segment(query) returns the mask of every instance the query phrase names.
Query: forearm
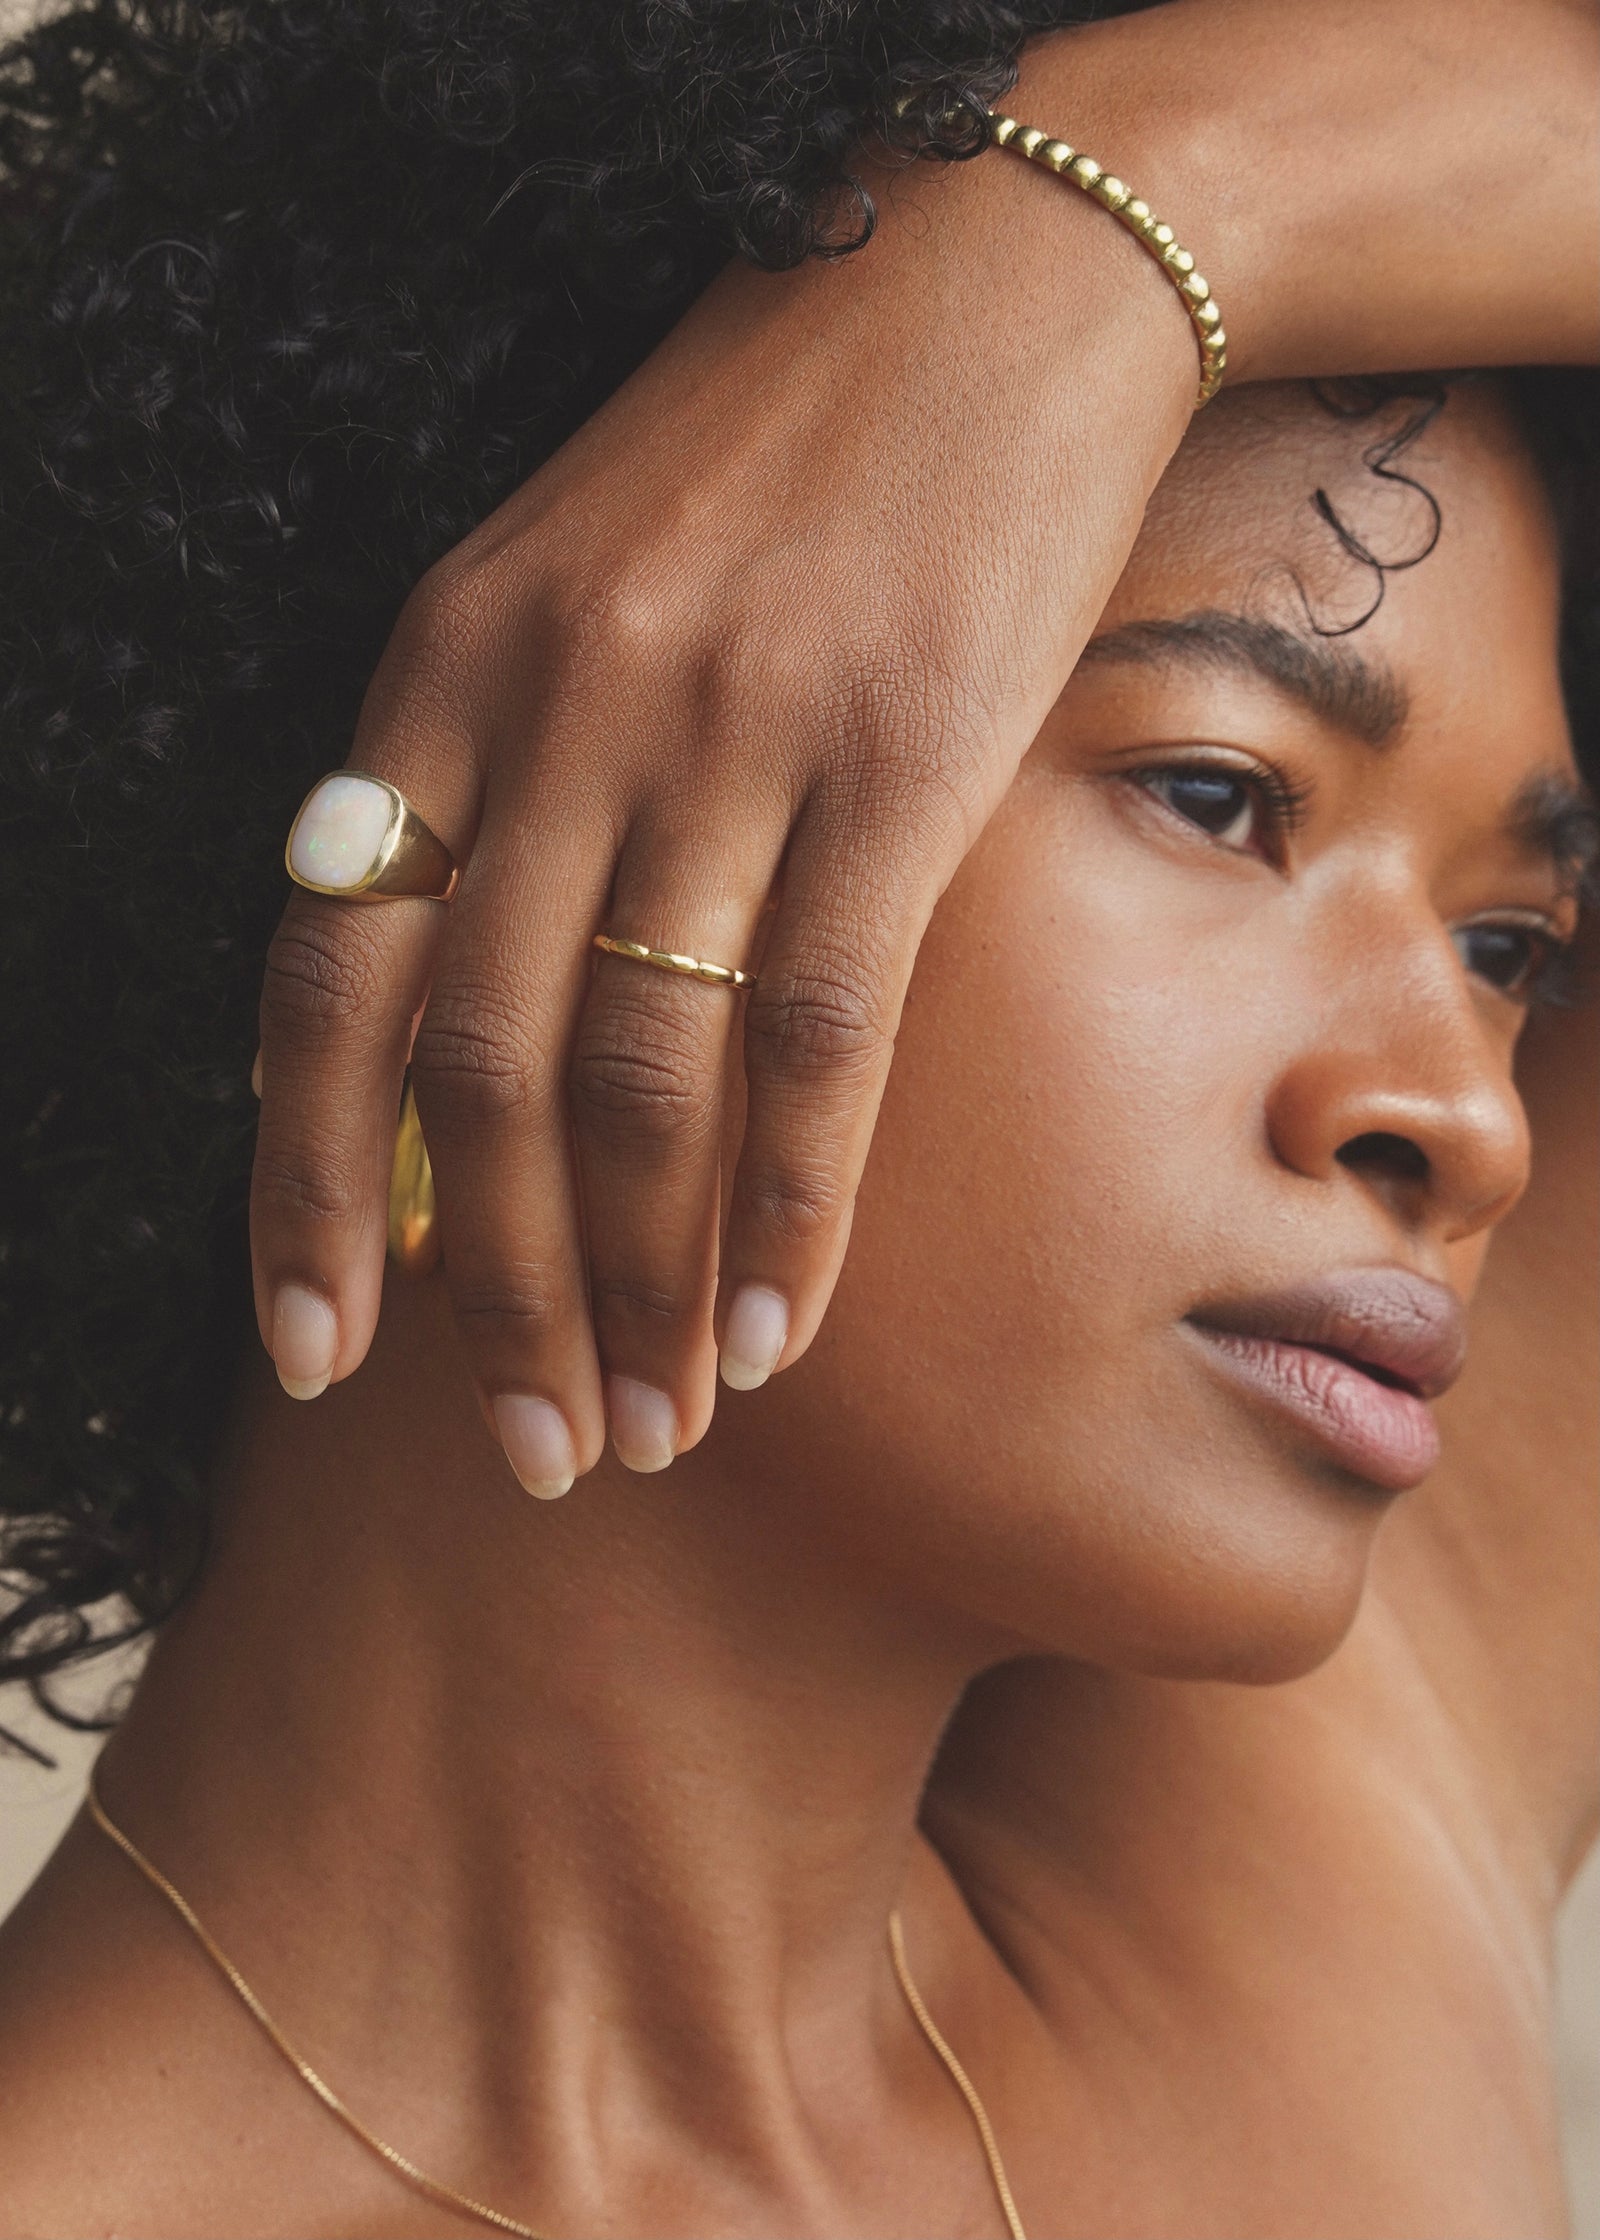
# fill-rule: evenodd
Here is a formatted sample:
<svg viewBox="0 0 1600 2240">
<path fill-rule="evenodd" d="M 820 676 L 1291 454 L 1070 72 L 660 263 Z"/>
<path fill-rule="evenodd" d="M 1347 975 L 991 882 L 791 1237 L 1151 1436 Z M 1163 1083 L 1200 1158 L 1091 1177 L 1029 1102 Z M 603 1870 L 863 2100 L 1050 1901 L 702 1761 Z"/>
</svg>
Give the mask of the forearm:
<svg viewBox="0 0 1600 2240">
<path fill-rule="evenodd" d="M 1013 112 L 1071 140 L 1123 176 L 1171 223 L 1211 282 L 1228 331 L 1230 381 L 1472 364 L 1594 361 L 1600 354 L 1600 13 L 1591 0 L 1354 0 L 1307 8 L 1275 0 L 1173 0 L 1171 5 L 1039 40 L 1025 56 Z M 1039 174 L 1039 197 L 1061 191 Z"/>
</svg>

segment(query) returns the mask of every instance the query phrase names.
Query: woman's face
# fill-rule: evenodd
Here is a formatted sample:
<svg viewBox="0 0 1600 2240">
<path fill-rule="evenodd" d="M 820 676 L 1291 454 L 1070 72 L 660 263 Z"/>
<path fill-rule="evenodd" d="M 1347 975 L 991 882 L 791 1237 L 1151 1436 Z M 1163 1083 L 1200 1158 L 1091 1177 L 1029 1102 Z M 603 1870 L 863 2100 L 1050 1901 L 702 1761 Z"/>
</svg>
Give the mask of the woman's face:
<svg viewBox="0 0 1600 2240">
<path fill-rule="evenodd" d="M 1555 660 L 1558 587 L 1552 533 L 1534 471 L 1492 393 L 1459 388 L 1402 465 L 1438 499 L 1443 529 L 1431 557 L 1388 578 L 1380 611 L 1349 637 L 1318 636 L 1294 578 L 1323 626 L 1358 616 L 1377 588 L 1309 502 L 1324 487 L 1346 523 L 1382 555 L 1416 552 L 1431 523 L 1417 492 L 1374 478 L 1360 454 L 1408 408 L 1342 423 L 1299 389 L 1230 396 L 1200 420 L 1163 484 L 1095 641 L 939 911 L 922 951 L 838 1299 L 809 1358 L 749 1401 L 722 1409 L 713 1435 L 862 1561 L 1013 1636 L 1067 1653 L 1160 1673 L 1280 1677 L 1325 1655 L 1352 1617 L 1376 1521 L 1434 1458 L 1427 1400 L 1458 1367 L 1461 1318 L 1491 1231 L 1524 1186 L 1528 1142 L 1510 1068 L 1541 954 L 1572 927 L 1569 748 Z"/>
</svg>

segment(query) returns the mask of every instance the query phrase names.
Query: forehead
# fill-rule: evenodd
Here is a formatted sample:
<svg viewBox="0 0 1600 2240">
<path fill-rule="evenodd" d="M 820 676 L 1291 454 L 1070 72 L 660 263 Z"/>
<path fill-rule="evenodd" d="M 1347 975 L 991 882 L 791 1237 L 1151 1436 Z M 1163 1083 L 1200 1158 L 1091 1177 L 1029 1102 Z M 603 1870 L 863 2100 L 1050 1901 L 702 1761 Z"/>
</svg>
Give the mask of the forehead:
<svg viewBox="0 0 1600 2240">
<path fill-rule="evenodd" d="M 1557 543 L 1546 494 L 1508 408 L 1492 381 L 1452 384 L 1427 424 L 1397 450 L 1392 442 L 1428 409 L 1419 398 L 1396 398 L 1360 414 L 1331 409 L 1303 382 L 1227 392 L 1195 420 L 1151 500 L 1141 533 L 1100 627 L 1219 608 L 1256 615 L 1306 635 L 1349 632 L 1333 641 L 1394 672 L 1421 711 L 1441 716 L 1489 701 L 1509 720 L 1539 723 L 1546 752 L 1564 740 L 1557 655 L 1560 591 Z"/>
</svg>

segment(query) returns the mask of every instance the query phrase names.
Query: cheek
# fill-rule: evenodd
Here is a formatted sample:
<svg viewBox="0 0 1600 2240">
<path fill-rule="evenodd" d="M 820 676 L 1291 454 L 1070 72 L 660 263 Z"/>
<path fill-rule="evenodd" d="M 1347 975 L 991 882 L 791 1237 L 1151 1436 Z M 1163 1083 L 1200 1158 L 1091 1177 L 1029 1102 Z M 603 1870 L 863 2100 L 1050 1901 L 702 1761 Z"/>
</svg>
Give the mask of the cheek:
<svg viewBox="0 0 1600 2240">
<path fill-rule="evenodd" d="M 1152 1669 L 1257 1674 L 1302 1668 L 1331 1646 L 1354 1608 L 1369 1531 L 1352 1532 L 1349 1505 L 1287 1499 L 1282 1468 L 1240 1456 L 1212 1394 L 1199 1388 L 1178 1323 L 1276 1224 L 1263 1113 L 1283 1012 L 1268 928 L 1239 928 L 1237 890 L 1223 903 L 1100 809 L 1074 810 L 1061 780 L 1046 773 L 1020 781 L 939 909 L 922 951 L 839 1292 L 808 1361 L 771 1388 L 788 1470 L 825 1485 L 864 1554 L 915 1562 L 941 1592 L 955 1579 L 994 1618 L 1047 1645 Z"/>
<path fill-rule="evenodd" d="M 1240 1186 L 1256 1158 L 1269 1062 L 1239 1004 L 1237 978 L 1208 959 L 1228 929 L 1196 922 L 1197 885 L 1184 886 L 1090 797 L 1075 813 L 1059 777 L 1028 773 L 937 913 L 919 962 L 861 1206 L 857 1256 L 888 1268 L 906 1295 L 926 1300 L 944 1291 L 962 1302 L 964 1327 L 994 1375 L 1054 1355 L 1084 1359 L 1093 1333 L 1106 1342 L 1171 1320 L 1189 1304 L 1192 1275 L 1237 1215 Z"/>
</svg>

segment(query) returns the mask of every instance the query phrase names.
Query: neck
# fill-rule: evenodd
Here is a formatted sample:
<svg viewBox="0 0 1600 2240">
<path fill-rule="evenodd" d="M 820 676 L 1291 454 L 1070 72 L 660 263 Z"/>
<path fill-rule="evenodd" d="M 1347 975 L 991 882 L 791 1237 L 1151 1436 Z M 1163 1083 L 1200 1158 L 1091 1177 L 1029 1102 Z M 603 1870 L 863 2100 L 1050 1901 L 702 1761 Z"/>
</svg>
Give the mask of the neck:
<svg viewBox="0 0 1600 2240">
<path fill-rule="evenodd" d="M 273 1955 L 266 1972 L 293 1978 L 327 2061 L 363 2072 L 424 2046 L 433 2076 L 541 2078 L 527 2150 L 540 2164 L 614 2161 L 593 2131 L 597 2109 L 645 2110 L 678 2140 L 699 2128 L 771 2162 L 809 2065 L 837 2080 L 883 2031 L 886 1918 L 908 1888 L 940 1879 L 914 1833 L 917 1804 L 938 1734 L 976 1660 L 951 1649 L 951 1627 L 821 1556 L 804 1504 L 751 1478 L 732 1436 L 682 1459 L 664 1483 L 603 1466 L 559 1504 L 534 1505 L 517 1488 L 456 1366 L 438 1284 L 398 1293 L 373 1359 L 351 1383 L 302 1408 L 251 1373 L 220 1466 L 218 1539 L 204 1587 L 158 1649 L 105 1771 L 108 1805 L 228 1942 Z"/>
</svg>

